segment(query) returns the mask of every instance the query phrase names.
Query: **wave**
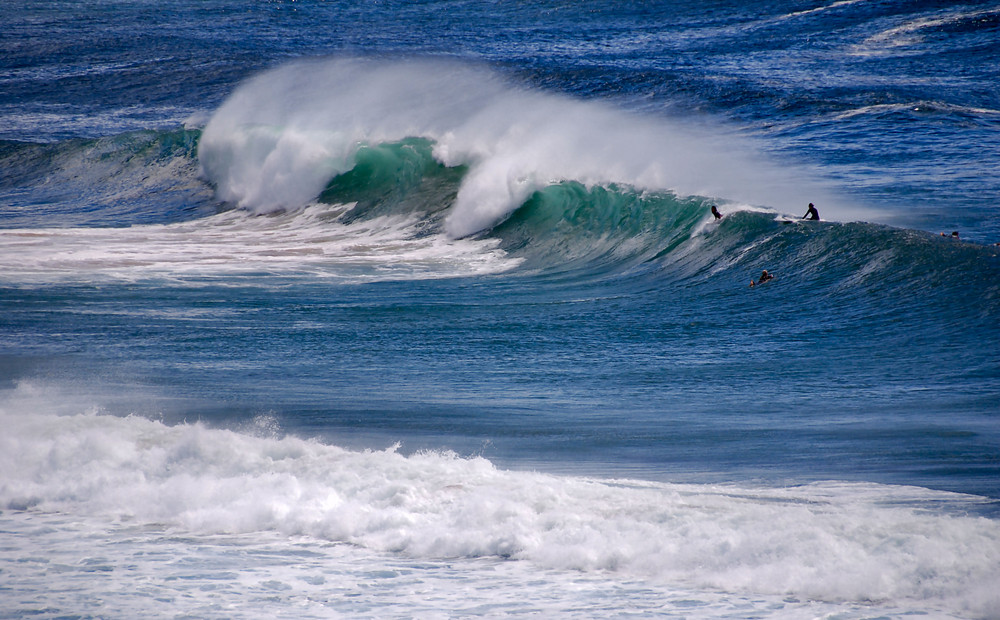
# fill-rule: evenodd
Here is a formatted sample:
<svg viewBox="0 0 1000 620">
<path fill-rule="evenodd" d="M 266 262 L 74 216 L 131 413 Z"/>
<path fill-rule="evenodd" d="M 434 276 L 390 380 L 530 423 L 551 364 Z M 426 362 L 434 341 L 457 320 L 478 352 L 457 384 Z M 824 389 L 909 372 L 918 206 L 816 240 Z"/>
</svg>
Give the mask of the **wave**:
<svg viewBox="0 0 1000 620">
<path fill-rule="evenodd" d="M 92 412 L 71 413 L 67 402 L 43 386 L 23 384 L 0 403 L 4 433 L 0 441 L 0 509 L 65 514 L 96 521 L 158 524 L 184 536 L 273 532 L 289 537 L 305 536 L 418 559 L 501 557 L 546 568 L 591 572 L 608 571 L 692 587 L 795 596 L 828 601 L 937 602 L 955 610 L 992 616 L 1000 607 L 992 579 L 1000 565 L 1000 522 L 967 514 L 989 508 L 978 498 L 908 487 L 831 483 L 785 488 L 692 485 L 581 478 L 499 470 L 485 459 L 431 451 L 403 456 L 396 447 L 381 451 L 357 451 L 276 434 L 273 421 L 262 417 L 238 432 L 187 424 L 172 426 L 135 416 L 124 418 Z"/>
<path fill-rule="evenodd" d="M 24 283 L 152 280 L 183 285 L 264 283 L 264 279 L 284 276 L 315 277 L 334 282 L 367 282 L 380 280 L 479 275 L 507 270 L 519 262 L 505 257 L 495 239 L 451 239 L 441 233 L 440 212 L 454 194 L 458 170 L 444 168 L 429 155 L 430 144 L 413 140 L 358 149 L 351 170 L 333 179 L 318 200 L 297 209 L 260 215 L 220 204 L 209 185 L 200 177 L 195 155 L 201 132 L 194 129 L 159 132 L 139 132 L 93 140 L 72 140 L 49 144 L 0 142 L 0 188 L 6 188 L 9 208 L 4 210 L 0 238 L 0 281 Z M 410 173 L 402 170 L 407 160 L 414 166 Z"/>
<path fill-rule="evenodd" d="M 677 171 L 667 166 L 692 144 L 679 140 L 661 152 L 663 133 L 678 127 L 627 115 L 602 104 L 575 101 L 516 88 L 483 68 L 452 62 L 335 59 L 292 64 L 262 75 L 234 94 L 203 129 L 131 133 L 107 138 L 47 144 L 1 143 L 2 185 L 14 200 L 0 232 L 0 276 L 6 282 L 95 279 L 176 281 L 184 284 L 237 277 L 242 284 L 280 274 L 349 282 L 482 275 L 518 270 L 635 275 L 673 284 L 679 281 L 741 286 L 760 268 L 778 270 L 789 283 L 825 294 L 909 295 L 932 277 L 942 282 L 932 294 L 964 300 L 983 317 L 998 315 L 997 249 L 865 222 L 794 223 L 777 208 L 659 187 Z M 715 223 L 707 210 L 718 203 L 727 216 Z M 819 202 L 825 220 L 844 211 Z M 216 195 L 245 204 L 243 210 L 220 204 Z M 704 162 L 695 162 L 695 177 L 705 177 Z M 263 93 L 274 86 L 281 95 L 269 99 Z M 261 118 L 283 121 L 281 125 L 260 125 Z M 584 151 L 561 157 L 572 144 Z M 292 88 L 288 81 L 323 86 Z M 553 124 L 553 114 L 575 119 Z"/>
<path fill-rule="evenodd" d="M 708 203 L 702 197 L 681 198 L 670 192 L 643 191 L 617 184 L 588 186 L 578 181 L 562 181 L 539 188 L 530 195 L 505 218 L 475 238 L 497 240 L 505 254 L 517 260 L 519 265 L 535 270 L 567 269 L 574 266 L 582 269 L 621 268 L 626 264 L 663 252 L 665 246 L 675 246 L 697 233 L 708 212 Z M 419 229 L 426 235 L 440 234 L 447 226 L 447 218 L 469 173 L 468 166 L 447 167 L 433 158 L 434 144 L 424 139 L 411 139 L 400 142 L 359 147 L 351 169 L 329 182 L 318 199 L 328 204 L 353 204 L 341 219 L 346 222 L 359 222 L 370 218 L 403 215 L 420 217 Z"/>
<path fill-rule="evenodd" d="M 333 58 L 292 63 L 259 75 L 238 88 L 215 113 L 204 130 L 198 154 L 203 169 L 222 199 L 258 213 L 300 207 L 320 195 L 331 179 L 350 170 L 360 149 L 412 139 L 429 140 L 434 158 L 445 167 L 467 167 L 444 224 L 447 234 L 457 238 L 486 230 L 506 218 L 538 190 L 563 182 L 576 182 L 587 186 L 619 184 L 642 190 L 669 191 L 682 196 L 722 196 L 732 201 L 779 206 L 799 203 L 791 194 L 827 195 L 820 183 L 806 183 L 802 174 L 768 163 L 746 138 L 696 119 L 674 120 L 637 116 L 600 101 L 582 101 L 515 85 L 484 66 L 438 59 Z"/>
<path fill-rule="evenodd" d="M 837 0 L 829 4 L 809 9 L 794 11 L 784 15 L 779 16 L 776 20 L 783 20 L 801 17 L 838 9 L 857 4 L 864 0 Z"/>
<path fill-rule="evenodd" d="M 560 181 L 535 190 L 504 219 L 472 238 L 497 242 L 490 249 L 501 253 L 507 270 L 548 274 L 563 273 L 652 279 L 658 285 L 681 282 L 704 285 L 712 281 L 741 286 L 761 265 L 780 272 L 791 286 L 826 296 L 894 300 L 892 307 L 899 309 L 913 304 L 899 302 L 925 293 L 929 279 L 935 282 L 931 298 L 946 297 L 986 318 L 1000 313 L 1000 249 L 924 232 L 865 222 L 806 222 L 769 208 L 719 201 L 724 218 L 716 222 L 709 212 L 713 201 L 700 196 L 682 196 L 670 191 L 643 190 L 620 184 L 588 185 L 579 181 Z M 334 204 L 354 203 L 342 220 L 358 223 L 374 217 L 400 216 L 415 217 L 414 234 L 433 237 L 442 233 L 470 169 L 466 166 L 448 167 L 435 160 L 433 142 L 420 139 L 360 148 L 356 165 L 327 184 L 320 198 Z"/>
<path fill-rule="evenodd" d="M 776 269 L 794 287 L 823 286 L 822 294 L 910 295 L 930 278 L 942 280 L 935 294 L 966 300 L 988 316 L 998 313 L 997 249 L 864 222 L 801 222 L 774 209 L 613 183 L 589 184 L 579 180 L 553 181 L 533 190 L 511 212 L 476 235 L 455 238 L 447 232 L 474 166 L 444 164 L 438 155 L 439 144 L 425 137 L 356 145 L 343 171 L 326 180 L 306 206 L 264 213 L 220 207 L 196 175 L 194 159 L 198 133 L 178 131 L 48 145 L 8 145 L 4 160 L 18 164 L 5 169 L 7 185 L 45 185 L 45 179 L 75 177 L 88 201 L 105 195 L 111 203 L 73 212 L 62 221 L 41 229 L 36 212 L 29 227 L 0 229 L 0 278 L 9 283 L 104 279 L 131 281 L 146 279 L 187 284 L 202 282 L 264 283 L 270 277 L 302 276 L 338 282 L 471 276 L 518 270 L 544 273 L 629 274 L 668 283 L 681 281 L 742 286 L 760 268 Z M 718 204 L 726 216 L 716 223 L 709 213 L 710 204 Z M 115 226 L 73 226 L 80 221 L 114 222 Z M 163 203 L 163 194 L 177 194 L 180 204 Z M 121 199 L 131 182 L 139 184 L 129 191 L 135 202 Z"/>
</svg>

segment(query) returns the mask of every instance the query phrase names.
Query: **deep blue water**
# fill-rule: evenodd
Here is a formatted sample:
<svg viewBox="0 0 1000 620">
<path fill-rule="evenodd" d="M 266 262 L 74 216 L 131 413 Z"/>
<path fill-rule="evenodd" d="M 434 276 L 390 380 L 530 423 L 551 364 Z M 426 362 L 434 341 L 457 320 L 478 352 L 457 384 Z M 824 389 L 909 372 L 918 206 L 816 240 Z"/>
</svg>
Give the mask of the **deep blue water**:
<svg viewBox="0 0 1000 620">
<path fill-rule="evenodd" d="M 7 608 L 19 613 L 127 617 L 157 600 L 169 600 L 167 615 L 246 616 L 302 617 L 423 615 L 435 607 L 410 589 L 435 591 L 445 616 L 533 613 L 610 617 L 624 609 L 710 617 L 882 616 L 997 617 L 1000 605 L 988 580 L 1000 567 L 996 504 L 1000 496 L 1000 6 L 989 3 L 838 2 L 482 3 L 167 2 L 14 2 L 0 8 L 0 409 L 7 428 L 0 478 Z M 150 584 L 137 600 L 46 567 L 96 565 Z M 296 566 L 301 536 L 353 549 L 303 560 L 298 577 L 258 558 L 272 544 L 278 566 Z M 197 576 L 156 579 L 147 556 L 187 558 Z M 481 581 L 468 608 L 450 564 L 461 558 Z M 377 588 L 335 604 L 337 584 L 372 579 Z M 586 604 L 559 600 L 571 580 L 589 593 Z M 104 555 L 65 544 L 86 531 Z M 35 524 L 46 526 L 34 544 L 13 544 Z M 512 584 L 534 583 L 526 601 L 511 598 Z M 822 221 L 801 221 L 808 202 L 816 202 Z M 423 562 L 417 587 L 399 582 Z M 777 278 L 751 289 L 764 268 Z M 59 514 L 97 525 L 66 526 Z M 403 602 L 387 607 L 382 588 Z"/>
</svg>

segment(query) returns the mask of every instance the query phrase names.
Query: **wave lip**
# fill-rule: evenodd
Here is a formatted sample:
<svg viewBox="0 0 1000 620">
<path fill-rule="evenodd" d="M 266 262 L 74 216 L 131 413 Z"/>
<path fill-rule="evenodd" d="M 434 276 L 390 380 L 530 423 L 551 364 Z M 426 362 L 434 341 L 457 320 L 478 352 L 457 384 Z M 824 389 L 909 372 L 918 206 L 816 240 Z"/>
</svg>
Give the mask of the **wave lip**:
<svg viewBox="0 0 1000 620">
<path fill-rule="evenodd" d="M 361 147 L 421 138 L 432 142 L 434 158 L 447 167 L 468 166 L 444 226 L 449 236 L 462 237 L 479 232 L 506 218 L 538 189 L 569 180 L 587 185 L 620 184 L 640 189 L 667 190 L 681 195 L 724 196 L 730 200 L 775 206 L 799 204 L 803 192 L 816 196 L 793 172 L 765 164 L 747 141 L 727 131 L 690 121 L 684 123 L 633 115 L 603 102 L 578 100 L 516 86 L 483 65 L 440 59 L 389 59 L 335 58 L 295 62 L 259 75 L 241 86 L 218 110 L 206 126 L 198 149 L 202 168 L 222 199 L 259 213 L 298 207 L 316 198 L 333 178 L 350 170 Z M 791 201 L 782 195 L 791 187 L 799 195 Z"/>
</svg>

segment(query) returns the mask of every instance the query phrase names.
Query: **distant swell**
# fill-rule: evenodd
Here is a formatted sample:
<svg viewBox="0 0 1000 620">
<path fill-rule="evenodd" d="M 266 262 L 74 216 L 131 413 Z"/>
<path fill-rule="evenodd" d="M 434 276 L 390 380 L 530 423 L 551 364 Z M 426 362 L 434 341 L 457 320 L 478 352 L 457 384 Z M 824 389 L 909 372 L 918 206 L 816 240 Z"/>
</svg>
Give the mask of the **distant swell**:
<svg viewBox="0 0 1000 620">
<path fill-rule="evenodd" d="M 33 226 L 78 226 L 121 225 L 125 223 L 158 223 L 176 221 L 214 212 L 211 188 L 200 178 L 195 154 L 200 135 L 198 130 L 179 129 L 171 131 L 141 131 L 94 139 L 73 139 L 52 143 L 30 143 L 0 140 L 0 196 L 5 208 L 0 211 L 0 227 Z"/>
</svg>

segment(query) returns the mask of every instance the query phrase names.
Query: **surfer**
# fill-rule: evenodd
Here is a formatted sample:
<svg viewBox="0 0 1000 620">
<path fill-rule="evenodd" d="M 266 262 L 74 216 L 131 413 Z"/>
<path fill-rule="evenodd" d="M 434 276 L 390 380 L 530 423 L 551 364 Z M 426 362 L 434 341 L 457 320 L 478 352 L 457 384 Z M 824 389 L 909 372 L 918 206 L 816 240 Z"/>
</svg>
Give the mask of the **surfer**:
<svg viewBox="0 0 1000 620">
<path fill-rule="evenodd" d="M 770 274 L 769 274 L 767 270 L 763 270 L 761 276 L 757 282 L 751 281 L 750 287 L 753 287 L 760 284 L 775 278 Z"/>
<path fill-rule="evenodd" d="M 716 220 L 723 218 L 721 214 L 718 210 L 716 205 L 712 205 L 711 207 L 711 211 L 714 216 Z"/>
<path fill-rule="evenodd" d="M 813 203 L 809 203 L 807 213 L 800 219 L 819 220 L 820 218 L 818 212 Z"/>
</svg>

